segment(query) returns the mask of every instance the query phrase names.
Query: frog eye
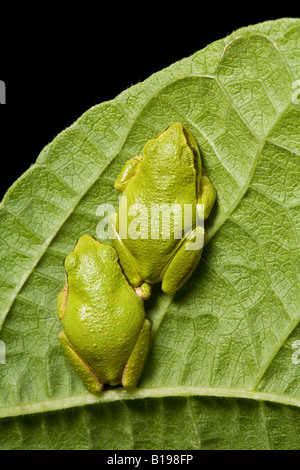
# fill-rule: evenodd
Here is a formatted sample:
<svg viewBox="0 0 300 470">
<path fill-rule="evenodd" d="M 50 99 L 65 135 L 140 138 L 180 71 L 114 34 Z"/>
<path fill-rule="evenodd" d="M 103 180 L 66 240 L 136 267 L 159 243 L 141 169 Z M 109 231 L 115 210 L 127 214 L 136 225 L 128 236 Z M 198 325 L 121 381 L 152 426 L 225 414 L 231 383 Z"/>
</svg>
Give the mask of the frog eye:
<svg viewBox="0 0 300 470">
<path fill-rule="evenodd" d="M 199 154 L 197 150 L 193 147 L 191 145 L 190 149 L 192 150 L 194 163 L 194 167 L 196 171 L 197 175 L 199 171 Z"/>
<path fill-rule="evenodd" d="M 190 147 L 193 153 L 194 157 L 194 159 L 198 159 L 198 154 L 197 150 L 193 147 Z"/>
<path fill-rule="evenodd" d="M 194 161 L 195 165 L 199 166 L 198 165 L 198 161 L 199 157 L 198 152 L 195 148 L 191 146 L 190 149 L 191 149 L 193 153 Z"/>
<path fill-rule="evenodd" d="M 67 255 L 67 256 L 64 263 L 65 268 L 68 274 L 68 272 L 69 272 L 76 267 L 77 263 L 77 255 L 74 251 Z"/>
<path fill-rule="evenodd" d="M 144 147 L 144 153 L 151 155 L 155 155 L 156 154 L 158 149 L 158 145 L 156 141 L 154 139 L 147 142 Z"/>
</svg>

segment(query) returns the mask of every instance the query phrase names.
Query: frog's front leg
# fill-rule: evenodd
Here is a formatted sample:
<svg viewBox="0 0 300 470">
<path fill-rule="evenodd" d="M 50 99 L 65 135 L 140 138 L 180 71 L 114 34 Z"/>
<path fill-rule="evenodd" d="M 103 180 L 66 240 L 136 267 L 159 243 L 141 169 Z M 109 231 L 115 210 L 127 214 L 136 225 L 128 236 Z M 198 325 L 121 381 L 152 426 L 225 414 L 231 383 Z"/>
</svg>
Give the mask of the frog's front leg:
<svg viewBox="0 0 300 470">
<path fill-rule="evenodd" d="M 120 192 L 123 192 L 131 179 L 136 173 L 139 167 L 140 161 L 143 155 L 139 155 L 132 158 L 125 163 L 121 171 L 114 184 L 115 189 Z"/>
<path fill-rule="evenodd" d="M 103 385 L 87 365 L 74 350 L 71 344 L 63 331 L 59 335 L 59 339 L 64 352 L 70 364 L 78 375 L 83 381 L 86 385 L 88 389 L 91 393 L 98 393 L 102 391 Z"/>
<path fill-rule="evenodd" d="M 65 284 L 64 288 L 61 290 L 57 298 L 57 309 L 58 317 L 61 321 L 63 317 L 65 310 L 65 304 L 67 299 L 68 293 L 68 286 L 69 285 Z"/>
<path fill-rule="evenodd" d="M 200 184 L 200 191 L 199 204 L 204 204 L 204 219 L 205 221 L 208 217 L 214 204 L 216 197 L 216 191 L 213 185 L 206 174 L 204 170 L 203 169 Z"/>
<path fill-rule="evenodd" d="M 110 236 L 112 240 L 112 244 L 116 251 L 117 251 L 121 267 L 130 284 L 136 291 L 139 296 L 144 299 L 149 299 L 151 292 L 151 285 L 142 282 L 142 279 L 136 268 L 135 263 L 131 255 L 126 247 L 123 242 L 117 229 L 117 213 L 112 213 L 109 218 L 109 226 Z"/>
<path fill-rule="evenodd" d="M 183 285 L 193 272 L 199 261 L 203 250 L 204 240 L 204 228 L 200 225 L 199 225 L 187 235 L 179 247 L 168 266 L 164 274 L 162 282 L 162 291 L 169 295 L 172 295 Z"/>
<path fill-rule="evenodd" d="M 122 385 L 127 389 L 135 388 L 137 384 L 141 374 L 148 353 L 150 342 L 150 336 L 151 326 L 149 320 L 145 319 L 144 323 L 141 330 L 135 346 L 125 366 L 122 377 Z"/>
</svg>

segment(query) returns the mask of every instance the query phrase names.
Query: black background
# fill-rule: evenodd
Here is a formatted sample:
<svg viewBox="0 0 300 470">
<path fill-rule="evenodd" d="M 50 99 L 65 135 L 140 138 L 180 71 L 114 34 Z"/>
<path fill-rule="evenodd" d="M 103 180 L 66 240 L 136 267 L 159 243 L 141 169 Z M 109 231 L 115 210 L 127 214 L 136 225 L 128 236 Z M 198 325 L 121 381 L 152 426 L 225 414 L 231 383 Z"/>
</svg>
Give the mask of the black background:
<svg viewBox="0 0 300 470">
<path fill-rule="evenodd" d="M 299 16 L 298 8 L 284 4 L 275 12 L 275 3 L 265 11 L 252 4 L 208 4 L 205 8 L 200 4 L 183 2 L 161 3 L 157 5 L 148 3 L 125 6 L 118 3 L 107 5 L 98 4 L 97 10 L 89 4 L 72 4 L 66 9 L 49 4 L 40 9 L 36 5 L 30 12 L 27 4 L 22 12 L 18 6 L 2 18 L 0 70 L 0 79 L 6 82 L 6 106 L 0 106 L 1 163 L 0 200 L 11 185 L 36 159 L 43 147 L 93 105 L 112 99 L 125 89 L 147 78 L 152 74 L 222 38 L 241 27 L 277 18 Z"/>
</svg>

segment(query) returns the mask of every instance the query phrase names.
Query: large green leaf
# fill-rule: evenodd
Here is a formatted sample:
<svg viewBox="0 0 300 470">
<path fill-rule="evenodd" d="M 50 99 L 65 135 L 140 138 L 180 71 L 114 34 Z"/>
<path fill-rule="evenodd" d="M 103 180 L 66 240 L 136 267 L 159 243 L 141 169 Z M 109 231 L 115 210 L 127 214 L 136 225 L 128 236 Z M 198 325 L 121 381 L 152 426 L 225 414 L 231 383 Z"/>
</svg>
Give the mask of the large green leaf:
<svg viewBox="0 0 300 470">
<path fill-rule="evenodd" d="M 300 367 L 297 350 L 300 338 L 299 280 L 300 178 L 300 106 L 295 86 L 300 78 L 300 19 L 283 19 L 244 28 L 154 75 L 119 95 L 115 100 L 93 107 L 43 149 L 36 162 L 9 190 L 0 207 L 1 238 L 0 245 L 1 266 L 0 317 L 3 324 L 1 338 L 6 347 L 6 364 L 0 364 L 1 448 L 194 449 L 300 448 Z M 88 233 L 95 235 L 99 218 L 96 207 L 107 202 L 118 208 L 118 195 L 113 188 L 113 183 L 124 162 L 140 152 L 145 142 L 174 121 L 181 121 L 192 131 L 202 151 L 204 167 L 217 189 L 217 202 L 207 225 L 207 238 L 202 260 L 190 279 L 174 298 L 162 295 L 157 285 L 146 306 L 153 325 L 152 347 L 138 389 L 130 394 L 121 389 L 107 390 L 99 397 L 91 395 L 67 363 L 57 339 L 61 326 L 55 315 L 55 299 L 64 282 L 63 260 L 81 234 Z"/>
</svg>

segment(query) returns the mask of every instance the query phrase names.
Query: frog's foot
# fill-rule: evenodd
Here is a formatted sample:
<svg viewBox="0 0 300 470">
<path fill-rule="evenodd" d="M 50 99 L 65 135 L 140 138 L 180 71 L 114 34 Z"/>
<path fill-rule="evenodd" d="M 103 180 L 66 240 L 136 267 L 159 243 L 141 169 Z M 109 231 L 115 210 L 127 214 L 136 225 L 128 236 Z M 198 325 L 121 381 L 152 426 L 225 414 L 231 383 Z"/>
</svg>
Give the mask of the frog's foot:
<svg viewBox="0 0 300 470">
<path fill-rule="evenodd" d="M 145 282 L 139 286 L 134 288 L 138 296 L 144 300 L 146 300 L 150 298 L 151 294 L 151 289 L 152 289 L 151 285 Z"/>
<path fill-rule="evenodd" d="M 64 352 L 70 364 L 76 372 L 86 385 L 88 389 L 91 393 L 98 393 L 102 391 L 103 385 L 87 365 L 79 356 L 74 350 L 66 336 L 64 332 L 59 333 L 59 339 Z"/>
<path fill-rule="evenodd" d="M 203 250 L 204 240 L 204 230 L 202 226 L 198 226 L 188 234 L 186 238 L 180 246 L 172 259 L 165 272 L 162 282 L 162 291 L 169 295 L 172 295 L 183 285 L 193 272 L 199 261 Z"/>
<path fill-rule="evenodd" d="M 122 377 L 122 384 L 126 389 L 130 389 L 135 388 L 138 382 L 148 353 L 150 341 L 150 334 L 151 326 L 149 320 L 145 319 L 144 323 L 140 332 L 138 339 L 134 348 L 125 366 Z"/>
<path fill-rule="evenodd" d="M 109 218 L 109 229 L 113 247 L 114 247 L 117 252 L 120 262 L 123 271 L 129 282 L 134 288 L 142 285 L 142 279 L 137 270 L 133 259 L 131 255 L 126 247 L 123 242 L 117 230 L 117 213 L 112 213 Z"/>
</svg>

